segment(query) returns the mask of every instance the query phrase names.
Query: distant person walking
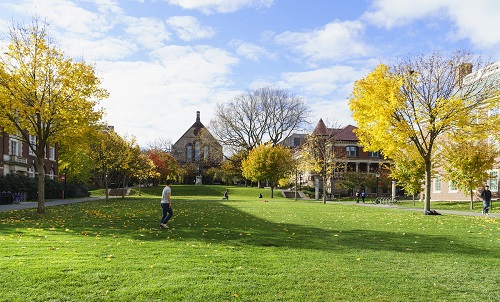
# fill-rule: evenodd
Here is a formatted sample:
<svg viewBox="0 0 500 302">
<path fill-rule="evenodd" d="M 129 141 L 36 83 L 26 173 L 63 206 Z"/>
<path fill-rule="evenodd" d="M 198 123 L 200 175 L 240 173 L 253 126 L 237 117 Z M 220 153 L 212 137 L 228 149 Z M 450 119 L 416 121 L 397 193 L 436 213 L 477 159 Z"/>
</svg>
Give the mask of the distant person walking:
<svg viewBox="0 0 500 302">
<path fill-rule="evenodd" d="M 364 189 L 361 194 L 362 202 L 365 203 L 366 193 Z"/>
<path fill-rule="evenodd" d="M 163 190 L 162 193 L 161 205 L 162 209 L 162 216 L 160 224 L 160 228 L 167 229 L 168 229 L 167 223 L 173 215 L 172 203 L 171 198 L 171 189 L 169 186 L 171 181 L 167 180 L 167 184 Z"/>
<path fill-rule="evenodd" d="M 490 190 L 488 185 L 486 185 L 484 190 L 482 191 L 481 196 L 483 200 L 483 207 L 482 214 L 487 215 L 488 215 L 490 205 L 492 194 Z"/>
<path fill-rule="evenodd" d="M 360 203 L 359 202 L 360 193 L 358 189 L 355 194 L 356 199 L 356 203 Z"/>
<path fill-rule="evenodd" d="M 222 199 L 228 200 L 229 195 L 229 191 L 227 188 L 224 194 L 224 198 Z"/>
</svg>

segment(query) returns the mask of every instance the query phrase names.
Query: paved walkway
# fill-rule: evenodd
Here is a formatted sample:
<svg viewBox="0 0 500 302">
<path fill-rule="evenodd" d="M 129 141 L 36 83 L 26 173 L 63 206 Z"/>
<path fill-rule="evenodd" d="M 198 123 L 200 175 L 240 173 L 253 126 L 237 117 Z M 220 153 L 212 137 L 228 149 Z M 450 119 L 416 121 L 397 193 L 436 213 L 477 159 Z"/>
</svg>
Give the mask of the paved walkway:
<svg viewBox="0 0 500 302">
<path fill-rule="evenodd" d="M 105 196 L 98 197 L 76 198 L 68 199 L 46 200 L 45 203 L 45 207 L 55 206 L 65 204 L 80 202 L 96 200 L 105 199 Z M 17 204 L 0 205 L 0 212 L 5 211 L 19 210 L 23 209 L 32 208 L 37 208 L 39 202 L 33 201 L 28 201 L 24 202 L 21 202 Z M 115 196 L 109 196 L 109 198 L 115 198 Z"/>
<path fill-rule="evenodd" d="M 49 200 L 45 202 L 45 207 L 55 206 L 65 204 L 95 200 L 105 199 L 105 196 L 96 197 L 80 198 L 71 199 Z M 500 218 L 500 213 L 496 212 L 490 212 L 488 216 L 482 214 L 480 209 L 477 210 L 477 212 L 455 211 L 451 210 L 443 210 L 435 209 L 438 213 L 443 214 L 463 215 L 470 216 L 482 216 L 496 218 Z M 366 203 L 344 202 L 340 202 L 340 203 L 359 206 L 365 206 L 385 208 L 392 208 L 401 210 L 418 211 L 423 212 L 423 208 L 418 208 L 406 207 L 394 205 L 380 204 Z M 8 211 L 24 209 L 31 208 L 37 208 L 37 202 L 27 201 L 29 202 L 23 202 L 16 204 L 0 205 L 0 211 Z M 120 197 L 122 196 L 111 196 L 108 198 L 113 198 Z M 329 203 L 332 201 L 328 201 Z"/>
<path fill-rule="evenodd" d="M 438 213 L 443 214 L 464 215 L 469 216 L 482 216 L 489 217 L 500 218 L 500 213 L 490 211 L 489 215 L 483 215 L 481 212 L 482 208 L 478 209 L 477 212 L 463 211 L 447 210 L 443 210 L 432 208 L 432 210 L 436 210 Z M 423 208 L 419 208 L 407 207 L 395 205 L 381 204 L 367 203 L 345 202 L 341 202 L 341 203 L 354 205 L 359 206 L 381 207 L 382 208 L 392 208 L 401 210 L 418 211 L 423 212 Z M 497 208 L 494 209 L 497 210 Z"/>
</svg>

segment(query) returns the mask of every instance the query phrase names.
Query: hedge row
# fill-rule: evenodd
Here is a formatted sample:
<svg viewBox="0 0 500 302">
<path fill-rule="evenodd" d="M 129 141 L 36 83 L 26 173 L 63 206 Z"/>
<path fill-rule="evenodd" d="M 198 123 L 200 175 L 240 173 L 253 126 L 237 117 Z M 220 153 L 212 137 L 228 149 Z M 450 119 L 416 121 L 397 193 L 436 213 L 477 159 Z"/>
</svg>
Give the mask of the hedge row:
<svg viewBox="0 0 500 302">
<path fill-rule="evenodd" d="M 0 176 L 0 192 L 25 193 L 27 194 L 27 200 L 37 200 L 37 178 L 32 178 L 27 176 L 16 174 L 8 174 L 4 176 Z M 62 193 L 64 189 L 65 191 L 66 198 L 88 197 L 90 194 L 88 190 L 85 186 L 68 183 L 65 184 L 61 182 L 45 178 L 45 199 L 51 199 L 62 198 Z"/>
</svg>

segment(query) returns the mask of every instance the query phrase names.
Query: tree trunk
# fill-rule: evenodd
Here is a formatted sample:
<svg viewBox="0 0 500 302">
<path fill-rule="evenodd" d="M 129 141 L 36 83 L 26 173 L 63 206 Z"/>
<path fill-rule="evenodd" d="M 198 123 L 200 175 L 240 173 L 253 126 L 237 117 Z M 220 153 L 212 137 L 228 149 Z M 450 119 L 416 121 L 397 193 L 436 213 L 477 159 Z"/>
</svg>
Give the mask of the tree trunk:
<svg viewBox="0 0 500 302">
<path fill-rule="evenodd" d="M 45 213 L 45 177 L 44 162 L 43 157 L 40 159 L 38 159 L 38 202 L 37 213 Z"/>
<path fill-rule="evenodd" d="M 105 200 L 108 201 L 109 197 L 108 182 L 108 178 L 107 173 L 104 178 L 105 188 Z"/>
<path fill-rule="evenodd" d="M 271 186 L 271 198 L 274 198 L 274 186 Z"/>
<path fill-rule="evenodd" d="M 473 202 L 473 190 L 470 190 L 470 209 L 472 210 L 474 209 Z"/>
<path fill-rule="evenodd" d="M 127 179 L 126 175 L 123 176 L 122 187 L 122 199 L 124 199 L 125 193 L 125 187 L 126 177 Z"/>
<path fill-rule="evenodd" d="M 323 179 L 323 203 L 326 204 L 326 176 L 325 176 L 321 179 Z"/>
<path fill-rule="evenodd" d="M 430 159 L 425 159 L 425 171 L 426 169 L 425 176 L 425 185 L 426 189 L 425 192 L 424 208 L 424 212 L 430 211 L 430 207 L 431 183 L 431 163 Z"/>
</svg>

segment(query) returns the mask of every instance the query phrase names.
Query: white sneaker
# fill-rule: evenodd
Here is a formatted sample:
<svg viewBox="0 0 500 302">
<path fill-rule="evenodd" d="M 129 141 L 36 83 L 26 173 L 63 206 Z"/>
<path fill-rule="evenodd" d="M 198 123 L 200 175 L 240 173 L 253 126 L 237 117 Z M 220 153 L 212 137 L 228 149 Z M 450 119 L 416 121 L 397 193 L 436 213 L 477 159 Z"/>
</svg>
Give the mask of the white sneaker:
<svg viewBox="0 0 500 302">
<path fill-rule="evenodd" d="M 165 224 L 160 224 L 160 227 L 166 229 L 170 228 Z"/>
</svg>

